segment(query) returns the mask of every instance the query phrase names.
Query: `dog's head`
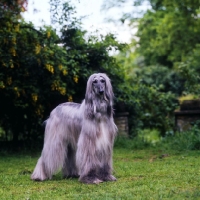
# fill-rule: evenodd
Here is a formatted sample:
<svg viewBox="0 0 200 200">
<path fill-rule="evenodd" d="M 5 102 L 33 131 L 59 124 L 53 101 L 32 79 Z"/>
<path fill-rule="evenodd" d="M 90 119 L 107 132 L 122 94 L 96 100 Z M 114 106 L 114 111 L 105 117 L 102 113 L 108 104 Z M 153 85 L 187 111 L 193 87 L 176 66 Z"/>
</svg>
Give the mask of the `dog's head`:
<svg viewBox="0 0 200 200">
<path fill-rule="evenodd" d="M 97 75 L 99 76 L 94 76 L 93 80 L 92 81 L 92 85 L 93 91 L 95 94 L 95 95 L 99 96 L 103 96 L 105 92 L 106 86 L 106 81 L 104 77 L 102 76 L 101 76 Z"/>
<path fill-rule="evenodd" d="M 88 100 L 94 100 L 94 98 L 98 98 L 106 100 L 112 107 L 113 95 L 114 97 L 113 93 L 112 86 L 110 82 L 110 80 L 106 74 L 102 73 L 96 73 L 92 75 L 91 75 L 88 80 L 87 85 L 85 98 L 86 102 Z"/>
</svg>

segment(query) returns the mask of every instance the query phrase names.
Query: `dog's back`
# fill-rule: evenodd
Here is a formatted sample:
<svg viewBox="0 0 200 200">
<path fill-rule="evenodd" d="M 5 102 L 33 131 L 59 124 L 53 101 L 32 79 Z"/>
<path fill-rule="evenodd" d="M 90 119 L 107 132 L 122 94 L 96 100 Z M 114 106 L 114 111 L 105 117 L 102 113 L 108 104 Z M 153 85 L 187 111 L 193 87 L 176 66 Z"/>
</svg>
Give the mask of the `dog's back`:
<svg viewBox="0 0 200 200">
<path fill-rule="evenodd" d="M 80 134 L 81 128 L 82 126 L 83 112 L 81 108 L 81 104 L 71 102 L 67 102 L 59 105 L 52 111 L 49 118 L 47 119 L 45 133 L 45 139 L 50 131 L 52 136 L 52 129 L 56 129 L 58 130 L 55 130 L 55 134 L 59 134 L 63 133 L 63 140 L 67 142 L 68 143 L 75 144 L 76 146 L 78 138 Z"/>
</svg>

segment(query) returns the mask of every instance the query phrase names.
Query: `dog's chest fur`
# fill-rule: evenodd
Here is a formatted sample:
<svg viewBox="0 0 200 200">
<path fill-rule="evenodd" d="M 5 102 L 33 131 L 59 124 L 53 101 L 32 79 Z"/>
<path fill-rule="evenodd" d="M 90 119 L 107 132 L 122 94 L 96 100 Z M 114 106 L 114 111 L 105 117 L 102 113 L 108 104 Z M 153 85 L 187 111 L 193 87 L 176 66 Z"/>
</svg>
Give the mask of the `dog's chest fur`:
<svg viewBox="0 0 200 200">
<path fill-rule="evenodd" d="M 98 150 L 106 149 L 107 147 L 108 145 L 109 147 L 109 134 L 107 126 L 106 128 L 106 123 L 102 121 L 101 123 L 100 121 L 99 128 L 98 139 L 96 141 L 96 146 Z"/>
<path fill-rule="evenodd" d="M 95 101 L 96 111 L 97 113 L 106 114 L 107 112 L 107 104 L 105 100 L 100 100 L 96 102 Z"/>
<path fill-rule="evenodd" d="M 106 122 L 107 118 L 108 107 L 105 100 L 100 100 L 102 101 L 98 101 L 96 105 L 95 116 L 96 121 L 98 122 L 97 125 L 98 126 L 97 131 L 98 129 L 97 133 L 96 148 L 99 150 L 106 149 L 109 144 L 109 134 L 107 124 Z"/>
</svg>

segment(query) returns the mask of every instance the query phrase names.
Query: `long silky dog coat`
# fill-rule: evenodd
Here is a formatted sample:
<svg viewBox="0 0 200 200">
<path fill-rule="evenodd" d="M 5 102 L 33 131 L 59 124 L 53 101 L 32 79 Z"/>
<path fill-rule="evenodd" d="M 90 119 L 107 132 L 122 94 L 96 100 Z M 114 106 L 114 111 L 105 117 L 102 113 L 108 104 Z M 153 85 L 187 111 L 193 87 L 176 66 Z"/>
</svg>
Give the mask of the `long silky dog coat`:
<svg viewBox="0 0 200 200">
<path fill-rule="evenodd" d="M 70 102 L 61 104 L 52 111 L 46 122 L 44 144 L 41 156 L 38 161 L 33 173 L 30 179 L 41 181 L 52 178 L 52 175 L 56 173 L 60 168 L 62 170 L 63 177 L 79 177 L 80 182 L 89 183 L 99 183 L 103 181 L 115 181 L 116 179 L 112 174 L 112 152 L 114 139 L 116 135 L 117 129 L 113 119 L 113 97 L 114 97 L 110 81 L 106 74 L 101 73 L 97 73 L 90 76 L 88 80 L 86 89 L 85 100 L 80 104 Z"/>
</svg>

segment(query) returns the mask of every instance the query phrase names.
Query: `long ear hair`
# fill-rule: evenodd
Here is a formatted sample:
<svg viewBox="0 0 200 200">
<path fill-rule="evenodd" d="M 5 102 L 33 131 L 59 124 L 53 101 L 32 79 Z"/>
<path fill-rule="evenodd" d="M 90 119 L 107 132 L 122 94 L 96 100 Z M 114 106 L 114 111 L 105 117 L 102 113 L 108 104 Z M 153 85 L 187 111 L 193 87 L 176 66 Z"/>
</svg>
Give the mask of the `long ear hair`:
<svg viewBox="0 0 200 200">
<path fill-rule="evenodd" d="M 107 102 L 108 107 L 107 108 L 107 112 L 108 116 L 112 117 L 114 112 L 113 109 L 113 103 L 114 95 L 112 87 L 111 82 L 107 75 L 103 73 L 101 73 L 100 76 L 102 76 L 106 81 L 106 87 L 104 95 L 104 98 Z"/>
<path fill-rule="evenodd" d="M 97 74 L 92 74 L 89 78 L 87 82 L 86 90 L 85 99 L 85 112 L 86 116 L 84 117 L 91 119 L 94 117 L 95 108 L 94 107 L 93 103 L 95 96 L 92 85 L 94 78 Z"/>
<path fill-rule="evenodd" d="M 94 99 L 95 94 L 94 93 L 92 85 L 94 78 L 97 74 L 92 74 L 89 78 L 87 82 L 86 90 L 85 99 L 85 103 L 88 104 L 92 104 Z"/>
<path fill-rule="evenodd" d="M 109 101 L 108 102 L 108 106 L 109 104 L 112 108 L 113 104 L 113 101 L 114 95 L 112 87 L 110 80 L 106 74 L 102 73 L 98 74 L 103 77 L 106 81 L 106 88 L 104 96 L 105 94 L 105 100 Z"/>
</svg>

